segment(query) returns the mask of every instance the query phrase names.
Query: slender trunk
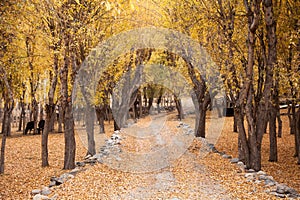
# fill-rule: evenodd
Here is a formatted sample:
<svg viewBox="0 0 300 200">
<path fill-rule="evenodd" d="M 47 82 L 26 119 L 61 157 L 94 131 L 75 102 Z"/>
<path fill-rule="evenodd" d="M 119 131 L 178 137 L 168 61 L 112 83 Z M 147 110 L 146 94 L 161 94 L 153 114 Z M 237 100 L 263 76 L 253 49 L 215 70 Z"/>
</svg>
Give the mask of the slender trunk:
<svg viewBox="0 0 300 200">
<path fill-rule="evenodd" d="M 5 106 L 4 111 L 4 118 L 5 120 L 3 126 L 6 126 L 6 128 L 4 128 L 4 132 L 2 132 L 3 136 L 2 137 L 1 151 L 0 156 L 0 174 L 2 174 L 4 173 L 5 153 L 6 142 L 6 138 L 10 133 L 11 129 L 10 125 L 11 119 L 11 115 L 14 108 L 14 99 L 13 94 L 10 83 L 7 77 L 5 70 L 0 66 L 0 72 L 3 76 L 2 75 L 7 91 L 6 95 L 4 92 L 4 101 Z"/>
<path fill-rule="evenodd" d="M 100 129 L 99 133 L 102 134 L 100 133 L 105 133 L 105 128 L 104 124 L 105 118 L 105 114 L 107 109 L 105 108 L 108 106 L 104 105 L 99 105 L 101 106 L 96 106 L 95 112 L 96 110 L 97 119 L 99 123 L 99 129 Z"/>
<path fill-rule="evenodd" d="M 33 98 L 32 103 L 32 109 L 33 117 L 34 125 L 33 134 L 37 134 L 38 117 L 38 105 L 36 100 L 34 96 L 31 98 Z"/>
<path fill-rule="evenodd" d="M 139 118 L 142 118 L 143 114 L 143 110 L 142 97 L 141 93 L 139 93 L 138 100 L 139 104 L 138 102 L 139 108 Z"/>
<path fill-rule="evenodd" d="M 58 109 L 59 109 L 58 122 L 58 133 L 62 133 L 63 131 L 64 117 L 63 119 L 64 114 L 64 110 L 61 105 L 60 105 Z"/>
<path fill-rule="evenodd" d="M 246 164 L 246 166 L 250 167 L 249 158 L 249 147 L 248 145 L 246 133 L 244 123 L 244 117 L 239 107 L 235 107 L 234 112 L 234 113 L 236 116 L 236 123 L 239 131 L 238 132 L 238 159 Z"/>
<path fill-rule="evenodd" d="M 95 111 L 93 106 L 89 105 L 86 108 L 87 113 L 86 114 L 86 128 L 88 139 L 88 151 L 86 155 L 94 155 L 96 154 L 95 145 L 94 135 L 94 131 Z"/>
<path fill-rule="evenodd" d="M 42 143 L 41 141 L 42 147 L 42 167 L 44 167 L 49 166 L 48 157 L 48 137 L 50 129 L 50 125 L 49 127 L 51 121 L 51 117 L 54 111 L 55 110 L 54 105 L 47 104 L 46 107 L 46 113 L 45 124 L 44 131 L 42 133 Z"/>
<path fill-rule="evenodd" d="M 197 129 L 195 131 L 195 135 L 196 137 L 200 137 L 205 138 L 205 132 L 206 124 L 205 126 L 206 118 L 206 109 L 202 109 L 200 108 L 198 112 L 199 112 L 199 120 L 198 118 L 199 123 Z"/>
<path fill-rule="evenodd" d="M 178 117 L 180 121 L 183 119 L 184 119 L 184 115 L 182 105 L 181 100 L 174 96 L 176 108 L 178 113 Z"/>
<path fill-rule="evenodd" d="M 71 102 L 67 102 L 65 106 L 64 122 L 64 130 L 65 146 L 64 165 L 64 169 L 74 169 L 75 167 L 75 161 L 76 145 L 74 129 L 74 122 L 72 110 L 72 104 Z"/>
<path fill-rule="evenodd" d="M 3 174 L 4 172 L 5 154 L 6 139 L 8 135 L 9 131 L 10 133 L 10 128 L 9 124 L 10 124 L 11 115 L 13 108 L 13 101 L 11 105 L 10 106 L 8 102 L 5 102 L 4 115 L 4 119 L 6 120 L 2 122 L 4 123 L 3 126 L 5 127 L 2 133 L 3 134 L 2 137 L 1 151 L 0 160 L 0 174 Z"/>
<path fill-rule="evenodd" d="M 120 130 L 120 126 L 119 128 L 118 124 L 114 118 L 114 131 Z"/>
<path fill-rule="evenodd" d="M 233 128 L 233 132 L 237 132 L 236 133 L 238 132 L 238 127 L 237 123 L 238 119 L 236 118 L 238 117 L 234 112 L 234 121 Z"/>
<path fill-rule="evenodd" d="M 25 105 L 24 101 L 25 95 L 25 89 L 23 89 L 22 97 L 20 98 L 21 110 L 20 116 L 19 118 L 19 122 L 18 131 L 22 131 L 24 118 L 25 118 Z"/>
<path fill-rule="evenodd" d="M 269 113 L 269 132 L 270 148 L 269 161 L 272 162 L 277 162 L 278 160 L 277 147 L 277 143 L 276 126 L 276 122 L 277 110 L 276 106 L 274 106 L 272 105 L 270 110 Z"/>
<path fill-rule="evenodd" d="M 54 67 L 54 72 L 53 76 L 51 71 L 50 73 L 51 85 L 48 94 L 48 98 L 49 104 L 46 104 L 46 115 L 44 131 L 42 133 L 42 143 L 41 141 L 42 147 L 42 155 L 41 153 L 42 159 L 42 167 L 44 167 L 49 166 L 48 157 L 48 137 L 50 130 L 51 132 L 54 124 L 55 109 L 56 105 L 54 103 L 54 97 L 58 79 L 58 58 L 57 54 L 55 54 L 54 58 L 54 62 L 53 69 Z"/>
<path fill-rule="evenodd" d="M 278 129 L 278 137 L 281 138 L 282 136 L 282 126 L 283 128 L 282 123 L 280 112 L 280 108 L 277 108 L 277 115 Z"/>
<path fill-rule="evenodd" d="M 295 138 L 296 136 L 296 146 L 295 144 L 296 148 L 297 156 L 297 162 L 299 166 L 300 164 L 300 107 L 297 112 L 297 118 L 296 125 L 297 123 Z"/>
<path fill-rule="evenodd" d="M 61 104 L 63 116 L 62 116 L 64 127 L 65 150 L 64 157 L 64 169 L 71 169 L 75 168 L 75 161 L 76 145 L 74 127 L 74 119 L 72 109 L 72 96 L 68 93 L 72 94 L 72 90 L 70 91 L 69 85 L 72 89 L 73 87 L 74 82 L 69 83 L 69 69 L 71 65 L 71 59 L 70 61 L 71 52 L 70 48 L 71 42 L 70 35 L 66 34 L 64 38 L 65 45 L 64 58 L 64 64 L 61 69 L 60 73 L 61 91 Z M 75 70 L 74 73 L 76 73 Z M 61 112 L 60 115 L 62 115 Z"/>
</svg>

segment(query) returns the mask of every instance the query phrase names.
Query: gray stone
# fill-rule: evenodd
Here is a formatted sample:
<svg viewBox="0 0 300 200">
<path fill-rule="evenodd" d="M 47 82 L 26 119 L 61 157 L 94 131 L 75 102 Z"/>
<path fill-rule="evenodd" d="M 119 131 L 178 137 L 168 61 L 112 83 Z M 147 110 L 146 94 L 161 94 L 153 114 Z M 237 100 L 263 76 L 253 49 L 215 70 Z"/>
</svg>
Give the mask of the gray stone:
<svg viewBox="0 0 300 200">
<path fill-rule="evenodd" d="M 241 161 L 240 161 L 236 163 L 238 164 L 236 165 L 243 166 L 244 166 L 244 163 Z"/>
<path fill-rule="evenodd" d="M 33 200 L 49 200 L 49 197 L 45 196 L 46 195 L 36 194 L 33 198 Z"/>
<path fill-rule="evenodd" d="M 256 173 L 258 174 L 256 175 L 266 175 L 266 172 L 262 171 L 260 171 Z"/>
<path fill-rule="evenodd" d="M 254 179 L 255 178 L 254 173 L 245 173 L 244 177 L 245 175 L 245 179 L 246 178 Z"/>
<path fill-rule="evenodd" d="M 41 192 L 42 195 L 47 195 L 51 194 L 51 191 L 49 187 L 44 187 Z"/>
<path fill-rule="evenodd" d="M 257 180 L 253 183 L 258 184 L 262 183 L 261 182 L 260 180 Z"/>
<path fill-rule="evenodd" d="M 276 182 L 272 181 L 274 180 L 267 179 L 265 180 L 263 181 L 265 181 L 265 185 L 270 187 L 276 185 Z M 262 180 L 261 178 L 260 180 Z"/>
<path fill-rule="evenodd" d="M 188 134 L 186 135 L 194 134 L 194 130 L 190 129 L 189 129 L 186 134 Z"/>
<path fill-rule="evenodd" d="M 85 162 L 76 162 L 76 166 L 83 167 L 85 166 Z M 89 156 L 89 158 L 90 158 L 90 157 Z"/>
<path fill-rule="evenodd" d="M 68 173 L 74 175 L 75 175 L 82 170 L 78 168 L 76 168 L 72 170 Z"/>
<path fill-rule="evenodd" d="M 50 181 L 49 187 L 57 186 L 56 185 L 56 181 Z"/>
<path fill-rule="evenodd" d="M 50 181 L 53 182 L 55 182 L 55 185 L 61 185 L 64 181 L 62 179 L 55 177 L 51 177 Z"/>
<path fill-rule="evenodd" d="M 73 177 L 75 176 L 69 173 L 65 173 L 60 176 L 60 177 L 63 181 L 64 179 L 64 182 L 69 179 L 75 178 Z"/>
<path fill-rule="evenodd" d="M 238 158 L 234 158 L 229 161 L 232 163 L 238 163 L 239 161 L 239 159 Z"/>
<path fill-rule="evenodd" d="M 268 194 L 273 195 L 280 198 L 285 198 L 286 196 L 286 195 L 275 192 L 271 192 Z"/>
<path fill-rule="evenodd" d="M 231 159 L 232 157 L 232 156 L 225 154 L 221 156 L 226 159 Z"/>
<path fill-rule="evenodd" d="M 290 188 L 285 184 L 278 184 L 277 187 L 276 192 L 281 194 L 285 194 L 289 193 Z"/>
<path fill-rule="evenodd" d="M 33 189 L 31 193 L 34 195 L 42 193 L 41 192 L 41 190 L 39 189 L 34 189 L 34 191 Z"/>
<path fill-rule="evenodd" d="M 253 169 L 248 169 L 247 172 L 250 173 L 254 173 L 256 171 Z"/>
<path fill-rule="evenodd" d="M 300 195 L 298 194 L 288 194 L 286 195 L 288 198 L 295 199 L 300 199 Z"/>
</svg>

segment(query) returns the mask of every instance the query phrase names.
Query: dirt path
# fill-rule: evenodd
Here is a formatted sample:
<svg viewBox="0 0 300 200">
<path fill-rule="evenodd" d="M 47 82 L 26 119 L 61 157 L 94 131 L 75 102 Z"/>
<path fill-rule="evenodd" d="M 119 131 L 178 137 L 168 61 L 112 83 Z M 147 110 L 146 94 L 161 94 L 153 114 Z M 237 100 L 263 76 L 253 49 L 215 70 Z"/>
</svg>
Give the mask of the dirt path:
<svg viewBox="0 0 300 200">
<path fill-rule="evenodd" d="M 234 173 L 237 169 L 228 163 L 229 168 L 222 168 L 221 164 L 215 172 L 214 162 L 218 162 L 214 154 L 210 153 L 208 149 L 200 139 L 195 139 L 191 131 L 192 128 L 186 124 L 177 122 L 172 115 L 165 122 L 164 127 L 160 127 L 159 132 L 155 128 L 151 127 L 143 131 L 148 119 L 144 119 L 130 127 L 117 134 L 121 137 L 121 144 L 110 146 L 108 151 L 103 156 L 101 153 L 103 164 L 98 164 L 81 173 L 73 179 L 55 189 L 54 193 L 59 195 L 59 199 L 110 199 L 117 200 L 122 199 L 126 200 L 145 199 L 170 199 L 174 200 L 187 199 L 234 199 L 237 194 L 245 198 L 253 196 L 253 191 L 257 191 L 254 199 L 269 199 L 273 198 L 262 192 L 263 188 L 257 189 L 257 185 L 248 185 L 248 188 L 242 188 L 245 181 L 242 177 L 227 178 L 224 186 L 224 180 L 220 180 L 215 177 L 226 177 L 227 169 Z M 239 191 L 232 196 L 233 190 L 228 189 L 228 185 L 234 185 L 236 180 L 240 182 Z M 161 117 L 158 116 L 151 119 L 153 125 L 161 124 Z M 207 158 L 203 156 L 208 154 Z M 237 175 L 232 173 L 233 177 Z M 223 160 L 220 156 L 218 159 Z"/>
</svg>

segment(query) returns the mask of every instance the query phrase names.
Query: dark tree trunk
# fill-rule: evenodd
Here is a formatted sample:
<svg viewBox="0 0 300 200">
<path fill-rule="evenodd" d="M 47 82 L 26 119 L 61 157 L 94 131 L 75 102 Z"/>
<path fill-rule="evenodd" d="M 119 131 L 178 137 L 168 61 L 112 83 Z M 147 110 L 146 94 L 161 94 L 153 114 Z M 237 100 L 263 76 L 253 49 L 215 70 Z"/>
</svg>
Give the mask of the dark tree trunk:
<svg viewBox="0 0 300 200">
<path fill-rule="evenodd" d="M 95 111 L 96 111 L 97 119 L 99 123 L 99 127 L 100 129 L 99 133 L 102 134 L 100 133 L 105 133 L 105 125 L 104 127 L 105 116 L 107 109 L 107 105 L 99 105 L 101 106 L 96 106 Z"/>
<path fill-rule="evenodd" d="M 234 121 L 233 128 L 233 132 L 237 132 L 236 133 L 238 132 L 238 127 L 237 123 L 238 119 L 236 118 L 238 117 L 234 112 Z"/>
<path fill-rule="evenodd" d="M 24 125 L 23 125 L 25 118 L 25 103 L 24 103 L 26 88 L 24 83 L 22 84 L 23 88 L 22 95 L 20 99 L 21 109 L 21 111 L 19 121 L 18 131 L 22 131 L 22 129 Z"/>
<path fill-rule="evenodd" d="M 239 160 L 245 163 L 245 165 L 249 167 L 250 165 L 250 151 L 246 134 L 244 123 L 244 117 L 243 112 L 242 112 L 240 107 L 236 107 L 234 110 L 234 114 L 235 113 L 237 117 L 238 135 L 238 156 Z"/>
<path fill-rule="evenodd" d="M 58 74 L 58 57 L 55 53 L 53 66 L 54 72 L 53 76 L 51 71 L 50 73 L 51 85 L 48 94 L 48 103 L 50 104 L 46 104 L 45 113 L 46 111 L 45 125 L 44 129 L 42 133 L 42 154 L 41 152 L 42 160 L 42 167 L 44 167 L 49 166 L 48 157 L 48 136 L 50 131 L 52 131 L 54 125 L 55 109 L 56 106 L 54 102 L 54 97 L 57 84 Z"/>
<path fill-rule="evenodd" d="M 19 120 L 18 130 L 19 132 L 22 131 L 24 118 L 25 118 L 25 109 L 24 102 L 21 101 L 21 111 L 20 115 Z"/>
<path fill-rule="evenodd" d="M 114 118 L 114 131 L 120 130 L 120 127 L 119 127 L 117 122 L 116 122 Z"/>
<path fill-rule="evenodd" d="M 64 130 L 65 146 L 64 165 L 64 169 L 74 169 L 75 167 L 75 161 L 76 145 L 74 129 L 74 122 L 72 110 L 72 103 L 67 101 L 64 107 L 65 112 L 64 113 Z"/>
<path fill-rule="evenodd" d="M 87 105 L 86 108 L 87 109 L 86 116 L 85 121 L 86 119 L 86 128 L 88 139 L 88 151 L 86 155 L 95 155 L 96 153 L 95 144 L 94 135 L 94 131 L 95 111 L 93 106 L 89 105 Z"/>
<path fill-rule="evenodd" d="M 72 109 L 72 97 L 69 93 L 69 87 L 70 85 L 73 89 L 74 80 L 73 80 L 69 82 L 69 74 L 70 76 L 69 69 L 71 65 L 73 70 L 73 67 L 71 61 L 72 52 L 70 49 L 71 42 L 70 41 L 70 35 L 66 34 L 64 38 L 65 47 L 64 56 L 64 64 L 61 69 L 60 73 L 61 91 L 61 104 L 63 116 L 64 132 L 65 145 L 64 162 L 64 169 L 71 169 L 75 168 L 75 161 L 76 145 L 74 127 L 74 119 Z M 70 94 L 72 94 L 72 90 L 71 89 Z M 77 71 L 73 71 L 74 74 Z M 62 115 L 61 112 L 60 115 Z"/>
<path fill-rule="evenodd" d="M 34 96 L 32 96 L 33 100 L 32 101 L 32 105 L 31 103 L 32 107 L 33 119 L 34 123 L 34 127 L 33 134 L 37 134 L 37 130 L 38 126 L 37 127 L 38 123 L 38 105 L 36 100 Z"/>
<path fill-rule="evenodd" d="M 277 143 L 276 126 L 276 121 L 277 111 L 277 107 L 272 105 L 269 112 L 269 132 L 270 148 L 269 161 L 272 162 L 277 162 L 278 160 L 277 147 Z"/>
<path fill-rule="evenodd" d="M 62 105 L 59 105 L 58 110 L 59 108 L 58 123 L 58 131 L 56 132 L 60 133 L 64 132 L 63 131 L 64 117 L 63 119 L 64 113 L 64 108 L 63 110 Z"/>
<path fill-rule="evenodd" d="M 2 142 L 1 147 L 0 164 L 0 174 L 3 174 L 4 172 L 5 157 L 5 153 L 6 139 L 8 135 L 10 132 L 11 114 L 12 114 L 13 106 L 13 99 L 12 102 L 5 102 L 4 115 L 5 122 L 4 120 L 3 123 L 4 128 L 2 130 Z"/>
<path fill-rule="evenodd" d="M 297 112 L 297 114 L 296 118 L 297 116 L 296 125 L 297 123 L 296 128 L 295 138 L 296 144 L 295 142 L 296 152 L 297 158 L 297 162 L 300 166 L 300 107 Z"/>
<path fill-rule="evenodd" d="M 49 166 L 48 157 L 48 137 L 50 129 L 49 124 L 50 126 L 51 117 L 53 114 L 55 110 L 55 105 L 46 104 L 46 108 L 45 110 L 46 112 L 45 125 L 44 129 L 42 133 L 42 151 L 41 155 L 42 159 L 42 167 L 44 167 Z"/>
<path fill-rule="evenodd" d="M 181 99 L 178 99 L 174 94 L 174 98 L 176 107 L 178 114 L 178 118 L 181 122 L 182 119 L 184 119 L 184 115 L 182 106 Z"/>
<path fill-rule="evenodd" d="M 147 99 L 147 89 L 145 86 L 143 89 L 144 97 L 143 95 L 144 103 L 144 107 L 147 107 L 148 102 Z M 142 106 L 143 108 L 143 103 Z"/>
<path fill-rule="evenodd" d="M 138 114 L 140 119 L 141 118 L 143 117 L 143 108 L 142 97 L 141 92 L 139 92 L 138 96 L 138 100 L 139 104 L 138 102 L 139 108 L 139 114 Z"/>
<path fill-rule="evenodd" d="M 206 126 L 206 110 L 202 109 L 200 109 L 199 112 L 199 120 L 198 118 L 199 123 L 197 128 L 196 131 L 195 135 L 196 137 L 200 137 L 205 138 L 206 132 L 205 130 Z"/>
<path fill-rule="evenodd" d="M 282 122 L 280 113 L 280 109 L 278 107 L 277 111 L 277 115 L 278 129 L 278 133 L 277 133 L 279 138 L 283 137 L 282 136 Z"/>
<path fill-rule="evenodd" d="M 4 111 L 4 115 L 5 116 L 2 118 L 6 120 L 2 122 L 4 123 L 1 125 L 5 127 L 4 130 L 2 126 L 2 135 L 3 133 L 2 140 L 0 157 L 0 174 L 4 174 L 5 155 L 6 139 L 7 137 L 10 133 L 11 129 L 10 125 L 12 112 L 14 108 L 14 99 L 13 94 L 10 83 L 7 77 L 5 70 L 0 66 L 0 72 L 3 76 L 2 75 L 6 88 L 7 91 L 4 90 L 4 106 L 5 104 Z"/>
</svg>

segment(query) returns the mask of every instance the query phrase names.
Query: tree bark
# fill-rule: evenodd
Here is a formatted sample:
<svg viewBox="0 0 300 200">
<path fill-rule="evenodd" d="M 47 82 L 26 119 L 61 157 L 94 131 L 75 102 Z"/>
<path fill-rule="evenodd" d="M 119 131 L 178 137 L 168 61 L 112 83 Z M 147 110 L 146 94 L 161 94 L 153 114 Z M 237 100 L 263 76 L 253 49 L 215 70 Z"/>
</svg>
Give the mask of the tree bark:
<svg viewBox="0 0 300 200">
<path fill-rule="evenodd" d="M 297 116 L 296 125 L 297 123 L 295 137 L 296 145 L 295 143 L 296 150 L 297 160 L 297 164 L 300 165 L 300 107 L 297 112 Z"/>
<path fill-rule="evenodd" d="M 86 128 L 88 139 L 88 150 L 86 155 L 90 155 L 92 156 L 96 154 L 95 144 L 94 135 L 94 128 L 95 114 L 95 110 L 93 106 L 91 105 L 87 105 L 86 108 L 86 119 L 85 117 L 86 123 Z"/>
<path fill-rule="evenodd" d="M 278 160 L 277 147 L 277 143 L 276 126 L 277 108 L 276 106 L 272 105 L 270 110 L 269 113 L 269 134 L 270 146 L 269 161 L 272 162 L 277 162 Z"/>
<path fill-rule="evenodd" d="M 51 71 L 50 73 L 50 75 L 51 83 L 50 88 L 48 94 L 48 104 L 46 104 L 46 109 L 45 107 L 46 114 L 44 131 L 42 133 L 42 143 L 41 141 L 42 147 L 42 154 L 41 152 L 42 160 L 42 167 L 44 167 L 49 166 L 48 155 L 48 136 L 53 126 L 52 121 L 55 115 L 55 108 L 56 106 L 54 102 L 54 97 L 58 79 L 58 56 L 56 53 L 54 56 L 54 60 L 53 65 L 54 72 L 53 76 Z"/>
<path fill-rule="evenodd" d="M 64 132 L 65 145 L 64 164 L 64 169 L 71 169 L 75 168 L 75 162 L 76 144 L 75 139 L 74 124 L 74 120 L 72 110 L 72 98 L 69 94 L 68 79 L 69 81 L 69 68 L 71 64 L 70 58 L 71 54 L 70 47 L 70 35 L 66 34 L 64 38 L 65 46 L 64 60 L 64 64 L 60 71 L 61 93 L 61 104 L 63 116 Z M 73 87 L 73 81 L 69 84 Z M 70 91 L 71 93 L 72 95 L 72 91 Z"/>
<path fill-rule="evenodd" d="M 3 75 L 4 82 L 7 90 L 4 95 L 5 106 L 4 111 L 4 118 L 5 120 L 3 126 L 5 126 L 7 127 L 1 130 L 5 132 L 2 132 L 2 135 L 3 133 L 1 146 L 0 161 L 0 174 L 2 174 L 4 173 L 5 155 L 6 139 L 11 130 L 10 124 L 11 122 L 11 115 L 14 108 L 14 101 L 13 92 L 9 81 L 6 74 L 5 70 L 0 66 L 0 73 L 4 74 Z"/>
</svg>

